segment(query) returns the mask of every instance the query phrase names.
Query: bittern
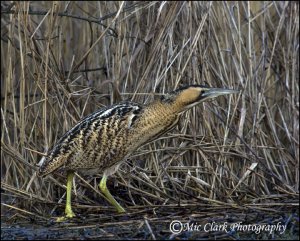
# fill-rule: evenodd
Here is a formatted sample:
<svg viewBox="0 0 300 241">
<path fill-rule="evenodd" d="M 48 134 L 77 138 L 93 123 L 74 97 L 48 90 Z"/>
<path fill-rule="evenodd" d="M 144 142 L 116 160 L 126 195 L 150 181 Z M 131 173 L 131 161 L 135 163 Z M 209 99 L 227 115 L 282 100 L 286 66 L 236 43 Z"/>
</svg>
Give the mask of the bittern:
<svg viewBox="0 0 300 241">
<path fill-rule="evenodd" d="M 71 192 L 73 179 L 75 171 L 79 171 L 84 172 L 92 169 L 97 172 L 103 174 L 99 187 L 108 200 L 116 209 L 120 213 L 125 212 L 124 208 L 116 201 L 107 188 L 106 182 L 108 177 L 117 171 L 121 163 L 125 161 L 137 148 L 148 142 L 156 139 L 174 127 L 177 123 L 181 114 L 196 105 L 206 100 L 222 95 L 238 93 L 238 91 L 228 89 L 212 88 L 200 85 L 192 85 L 183 87 L 164 95 L 150 103 L 145 105 L 133 102 L 125 101 L 108 107 L 102 108 L 87 116 L 62 136 L 45 158 L 40 165 L 38 175 L 43 177 L 58 169 L 62 169 L 67 171 L 67 187 L 65 213 L 65 218 L 73 218 L 75 215 L 71 207 Z"/>
</svg>

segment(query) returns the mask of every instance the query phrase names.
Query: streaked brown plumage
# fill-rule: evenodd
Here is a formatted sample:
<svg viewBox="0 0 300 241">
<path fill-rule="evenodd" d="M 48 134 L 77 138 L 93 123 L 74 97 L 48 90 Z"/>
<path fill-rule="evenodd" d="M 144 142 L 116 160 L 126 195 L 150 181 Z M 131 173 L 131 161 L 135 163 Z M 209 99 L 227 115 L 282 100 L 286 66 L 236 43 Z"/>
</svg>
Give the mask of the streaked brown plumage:
<svg viewBox="0 0 300 241">
<path fill-rule="evenodd" d="M 103 179 L 100 184 L 100 188 L 111 203 L 116 207 L 119 212 L 124 212 L 124 210 L 112 197 L 106 187 L 106 178 L 117 170 L 119 166 L 131 153 L 144 144 L 159 137 L 177 124 L 180 114 L 201 102 L 207 99 L 215 97 L 219 95 L 237 93 L 237 91 L 225 89 L 219 89 L 211 88 L 199 85 L 191 85 L 176 90 L 165 95 L 161 98 L 149 104 L 145 105 L 132 102 L 122 102 L 99 110 L 87 116 L 61 137 L 47 156 L 40 164 L 38 175 L 42 177 L 58 169 L 62 168 L 68 172 L 66 216 L 71 217 L 75 216 L 71 209 L 70 199 L 73 174 L 76 171 L 86 171 L 93 170 L 99 173 L 103 173 Z"/>
</svg>

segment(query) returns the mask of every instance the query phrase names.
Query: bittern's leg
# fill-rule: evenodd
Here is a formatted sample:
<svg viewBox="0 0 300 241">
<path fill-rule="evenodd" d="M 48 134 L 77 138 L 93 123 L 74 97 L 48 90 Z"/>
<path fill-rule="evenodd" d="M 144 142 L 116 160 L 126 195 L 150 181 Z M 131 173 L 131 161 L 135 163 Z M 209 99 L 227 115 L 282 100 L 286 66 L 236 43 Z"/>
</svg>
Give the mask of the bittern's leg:
<svg viewBox="0 0 300 241">
<path fill-rule="evenodd" d="M 73 211 L 72 212 L 71 204 L 71 200 L 72 186 L 74 174 L 74 172 L 68 172 L 67 179 L 67 191 L 66 204 L 65 211 L 66 217 L 70 218 L 75 217 L 75 215 Z"/>
<path fill-rule="evenodd" d="M 107 178 L 107 177 L 104 173 L 103 176 L 100 182 L 99 187 L 100 189 L 107 198 L 110 203 L 116 208 L 119 213 L 124 213 L 125 211 L 123 207 L 116 201 L 109 191 L 106 184 Z"/>
<path fill-rule="evenodd" d="M 75 215 L 73 211 L 72 212 L 71 202 L 72 184 L 73 182 L 74 172 L 69 171 L 67 175 L 67 186 L 66 201 L 65 212 L 65 216 L 61 217 L 57 219 L 57 222 L 60 222 L 66 220 L 67 218 L 71 218 L 75 217 Z"/>
</svg>

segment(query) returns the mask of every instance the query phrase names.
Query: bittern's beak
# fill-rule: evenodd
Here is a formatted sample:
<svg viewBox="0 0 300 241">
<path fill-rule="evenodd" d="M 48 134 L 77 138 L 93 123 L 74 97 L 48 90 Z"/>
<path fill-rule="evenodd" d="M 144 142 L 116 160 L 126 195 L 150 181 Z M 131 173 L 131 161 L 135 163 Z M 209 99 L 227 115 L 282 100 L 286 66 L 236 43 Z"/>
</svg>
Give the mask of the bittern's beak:
<svg viewBox="0 0 300 241">
<path fill-rule="evenodd" d="M 214 88 L 202 88 L 201 101 L 202 101 L 216 97 L 221 95 L 234 94 L 239 93 L 239 91 L 230 89 Z"/>
</svg>

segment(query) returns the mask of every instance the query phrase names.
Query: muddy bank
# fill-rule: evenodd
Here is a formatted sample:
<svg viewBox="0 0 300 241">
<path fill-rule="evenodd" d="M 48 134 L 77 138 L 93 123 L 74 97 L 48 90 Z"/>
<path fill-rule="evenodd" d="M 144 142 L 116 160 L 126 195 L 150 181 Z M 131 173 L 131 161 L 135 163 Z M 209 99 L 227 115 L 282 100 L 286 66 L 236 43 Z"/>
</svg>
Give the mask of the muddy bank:
<svg viewBox="0 0 300 241">
<path fill-rule="evenodd" d="M 11 211 L 2 216 L 1 231 L 1 239 L 5 240 L 12 239 L 73 239 L 77 240 L 82 239 L 222 239 L 226 238 L 239 239 L 247 238 L 254 239 L 292 239 L 299 238 L 299 210 L 297 206 L 284 206 L 277 210 L 272 207 L 241 207 L 237 208 L 223 207 L 213 207 L 209 205 L 188 205 L 184 206 L 170 206 L 152 207 L 147 209 L 143 208 L 129 208 L 126 214 L 117 214 L 112 210 L 86 209 L 82 208 L 75 219 L 61 223 L 57 223 L 54 218 L 39 218 L 38 216 L 28 215 Z M 64 212 L 60 208 L 57 212 Z"/>
</svg>

